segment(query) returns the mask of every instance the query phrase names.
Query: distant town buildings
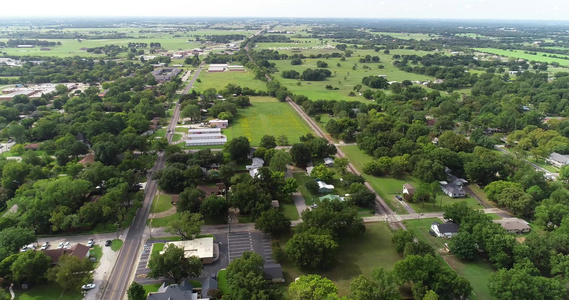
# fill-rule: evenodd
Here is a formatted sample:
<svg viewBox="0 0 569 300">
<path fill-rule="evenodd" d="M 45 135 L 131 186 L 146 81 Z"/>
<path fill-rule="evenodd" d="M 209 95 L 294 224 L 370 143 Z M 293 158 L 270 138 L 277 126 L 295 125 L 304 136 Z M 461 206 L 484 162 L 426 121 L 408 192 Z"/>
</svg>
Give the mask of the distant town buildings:
<svg viewBox="0 0 569 300">
<path fill-rule="evenodd" d="M 210 64 L 208 70 L 208 72 L 224 72 L 228 70 L 229 71 L 245 71 L 244 67 L 242 66 L 234 65 L 236 66 L 231 66 L 227 64 Z"/>
<path fill-rule="evenodd" d="M 155 78 L 157 82 L 161 83 L 172 80 L 174 78 L 181 72 L 181 69 L 175 68 L 160 68 L 155 70 L 151 73 Z"/>
<path fill-rule="evenodd" d="M 36 99 L 41 97 L 42 95 L 51 93 L 56 91 L 56 86 L 59 84 L 53 84 L 45 84 L 26 86 L 18 86 L 13 88 L 9 88 L 2 90 L 2 94 L 0 94 L 0 101 L 8 101 L 12 100 L 15 96 L 20 95 L 25 95 L 31 99 Z M 77 83 L 64 83 L 63 85 L 67 86 L 69 92 L 70 91 L 77 88 Z"/>
</svg>

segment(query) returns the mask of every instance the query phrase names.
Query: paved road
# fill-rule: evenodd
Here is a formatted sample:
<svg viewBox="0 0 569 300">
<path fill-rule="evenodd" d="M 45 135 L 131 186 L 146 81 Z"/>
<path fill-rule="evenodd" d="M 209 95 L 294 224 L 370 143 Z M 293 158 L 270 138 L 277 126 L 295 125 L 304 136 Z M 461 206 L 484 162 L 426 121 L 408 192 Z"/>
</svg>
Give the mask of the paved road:
<svg viewBox="0 0 569 300">
<path fill-rule="evenodd" d="M 551 174 L 557 178 L 559 177 L 559 173 L 551 172 L 540 166 L 536 164 L 524 159 L 526 162 L 536 169 L 545 173 L 546 174 Z M 511 153 L 504 149 L 502 145 L 495 145 L 494 148 L 500 151 L 505 154 L 509 155 L 513 155 Z"/>
<path fill-rule="evenodd" d="M 164 167 L 166 159 L 164 153 L 159 153 L 156 163 L 150 171 L 148 177 L 143 205 L 138 211 L 127 233 L 124 244 L 121 250 L 106 287 L 101 298 L 112 300 L 125 298 L 127 289 L 132 281 L 134 273 L 134 268 L 140 254 L 142 242 L 147 220 L 152 202 L 157 190 L 157 182 L 151 178 L 153 174 Z M 167 128 L 170 132 L 167 136 L 168 142 L 172 142 L 172 137 L 180 115 L 180 106 L 177 104 L 170 122 Z M 188 93 L 203 68 L 204 63 L 202 63 L 189 83 L 183 93 Z"/>
</svg>

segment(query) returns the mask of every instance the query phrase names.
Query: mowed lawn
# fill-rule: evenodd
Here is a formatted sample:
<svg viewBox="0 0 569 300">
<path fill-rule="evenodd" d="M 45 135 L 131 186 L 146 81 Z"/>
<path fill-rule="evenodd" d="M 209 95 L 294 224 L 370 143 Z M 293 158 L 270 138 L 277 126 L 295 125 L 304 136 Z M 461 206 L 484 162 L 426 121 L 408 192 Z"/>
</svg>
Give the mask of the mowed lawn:
<svg viewBox="0 0 569 300">
<path fill-rule="evenodd" d="M 79 300 L 83 299 L 83 295 L 78 292 L 63 291 L 58 285 L 53 283 L 41 285 L 39 286 L 35 286 L 28 290 L 15 290 L 16 298 L 14 299 L 23 300 Z"/>
<path fill-rule="evenodd" d="M 430 219 L 412 220 L 403 221 L 408 229 L 414 232 L 417 238 L 431 245 L 440 256 L 446 263 L 450 267 L 460 275 L 469 281 L 472 286 L 475 297 L 472 299 L 491 299 L 488 284 L 489 276 L 494 270 L 490 264 L 479 259 L 472 261 L 465 262 L 458 259 L 451 253 L 439 252 L 439 250 L 445 248 L 445 243 L 448 243 L 448 240 L 435 237 L 429 234 L 430 227 L 433 222 L 437 222 L 442 223 L 442 221 L 435 218 Z"/>
<path fill-rule="evenodd" d="M 266 97 L 251 97 L 251 101 L 252 105 L 243 109 L 239 109 L 238 113 L 234 121 L 232 121 L 228 129 L 222 132 L 228 137 L 228 141 L 236 137 L 245 136 L 250 140 L 252 146 L 259 146 L 261 139 L 264 135 L 272 135 L 276 137 L 283 135 L 287 136 L 290 144 L 298 143 L 300 137 L 308 133 L 312 132 L 304 121 L 287 103 L 279 102 L 276 98 Z"/>
<path fill-rule="evenodd" d="M 281 263 L 282 265 L 286 283 L 289 284 L 298 276 L 308 274 L 318 274 L 332 280 L 338 287 L 340 296 L 349 294 L 349 288 L 351 281 L 361 274 L 369 276 L 374 268 L 382 267 L 390 271 L 396 262 L 402 258 L 399 255 L 395 250 L 391 241 L 392 233 L 385 222 L 366 224 L 366 231 L 364 235 L 360 237 L 347 237 L 340 242 L 340 246 L 334 266 L 332 269 L 324 271 L 301 270 L 287 261 Z M 284 248 L 286 244 L 286 239 L 280 240 L 280 245 Z"/>
<path fill-rule="evenodd" d="M 246 68 L 244 72 L 237 71 L 215 72 L 211 73 L 207 72 L 208 65 L 206 65 L 198 78 L 201 82 L 196 81 L 194 84 L 193 89 L 197 91 L 202 92 L 210 88 L 214 88 L 218 91 L 225 88 L 230 83 L 243 87 L 241 88 L 247 87 L 254 90 L 266 91 L 266 83 L 263 81 L 255 79 L 255 75 Z"/>
<path fill-rule="evenodd" d="M 374 189 L 386 202 L 389 206 L 400 214 L 405 214 L 406 212 L 395 197 L 397 195 L 401 195 L 403 184 L 408 183 L 418 188 L 418 182 L 413 177 L 409 176 L 399 179 L 391 177 L 377 177 L 369 175 L 363 173 L 363 167 L 366 163 L 371 161 L 373 157 L 365 153 L 356 146 L 341 146 L 340 148 L 354 166 L 371 185 Z M 466 202 L 472 208 L 479 209 L 483 208 L 476 199 L 470 197 L 460 198 L 451 198 L 441 193 L 437 198 L 435 205 L 431 203 L 409 203 L 414 210 L 419 213 L 434 212 L 441 211 L 441 199 L 442 201 L 442 206 L 449 205 L 458 202 Z"/>
</svg>

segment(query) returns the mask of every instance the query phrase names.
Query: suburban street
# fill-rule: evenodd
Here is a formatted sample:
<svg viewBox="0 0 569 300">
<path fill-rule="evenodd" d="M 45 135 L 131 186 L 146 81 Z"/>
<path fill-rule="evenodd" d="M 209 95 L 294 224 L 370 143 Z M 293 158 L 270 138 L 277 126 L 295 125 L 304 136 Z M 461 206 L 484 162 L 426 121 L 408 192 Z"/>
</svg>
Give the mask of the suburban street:
<svg viewBox="0 0 569 300">
<path fill-rule="evenodd" d="M 162 151 L 158 156 L 157 160 L 153 168 L 149 171 L 148 178 L 143 205 L 138 211 L 124 239 L 124 243 L 106 286 L 101 299 L 107 299 L 112 300 L 125 298 L 127 290 L 134 277 L 134 268 L 137 264 L 142 249 L 141 245 L 145 239 L 144 232 L 146 228 L 146 221 L 148 217 L 152 202 L 157 190 L 157 186 L 156 181 L 152 179 L 152 175 L 159 170 L 164 168 L 166 159 Z M 180 115 L 180 107 L 177 103 L 167 129 L 169 130 L 167 137 L 169 144 L 172 140 L 172 137 Z M 203 68 L 203 62 L 199 67 L 192 79 L 188 84 L 183 94 L 188 93 Z"/>
</svg>

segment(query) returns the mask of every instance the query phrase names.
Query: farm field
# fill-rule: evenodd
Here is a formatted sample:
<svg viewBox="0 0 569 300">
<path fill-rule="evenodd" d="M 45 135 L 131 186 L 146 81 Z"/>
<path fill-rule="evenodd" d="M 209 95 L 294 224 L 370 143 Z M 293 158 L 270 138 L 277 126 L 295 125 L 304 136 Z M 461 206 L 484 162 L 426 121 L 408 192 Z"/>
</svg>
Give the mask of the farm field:
<svg viewBox="0 0 569 300">
<path fill-rule="evenodd" d="M 340 148 L 354 166 L 371 185 L 374 189 L 386 202 L 393 209 L 399 214 L 407 212 L 403 208 L 399 208 L 400 203 L 396 200 L 395 195 L 401 195 L 403 184 L 410 183 L 415 187 L 419 186 L 417 182 L 411 175 L 401 179 L 390 177 L 377 177 L 369 175 L 363 173 L 363 168 L 364 164 L 372 160 L 372 157 L 363 152 L 356 146 L 341 146 Z M 476 199 L 470 197 L 454 199 L 443 194 L 438 196 L 435 205 L 431 203 L 408 203 L 417 213 L 436 212 L 441 211 L 441 201 L 443 206 L 459 202 L 466 202 L 469 207 L 478 209 L 482 208 Z"/>
<path fill-rule="evenodd" d="M 321 40 L 313 38 L 291 38 L 292 42 L 274 43 L 257 43 L 255 47 L 256 50 L 261 49 L 267 49 L 280 50 L 273 48 L 301 47 L 299 48 L 310 47 L 324 47 L 328 45 L 335 46 L 336 43 L 329 40 Z"/>
<path fill-rule="evenodd" d="M 248 87 L 255 90 L 259 90 L 266 91 L 266 83 L 260 80 L 256 80 L 254 74 L 250 71 L 246 70 L 245 72 L 219 72 L 207 73 L 207 64 L 204 70 L 200 74 L 198 79 L 202 82 L 196 81 L 193 87 L 197 91 L 203 91 L 210 88 L 214 88 L 218 90 L 224 89 L 226 85 L 230 83 L 238 85 L 242 87 Z"/>
<path fill-rule="evenodd" d="M 524 51 L 520 50 L 512 50 L 512 51 L 493 48 L 474 48 L 475 51 L 485 52 L 488 53 L 508 57 L 512 57 L 516 58 L 523 59 L 530 61 L 532 60 L 540 62 L 546 62 L 550 63 L 555 62 L 559 63 L 562 66 L 569 66 L 569 56 L 567 56 L 556 54 L 556 56 L 560 57 L 564 57 L 568 59 L 556 58 L 549 57 L 544 55 L 550 55 L 549 53 L 537 52 L 537 55 L 533 55 L 524 53 Z"/>
<path fill-rule="evenodd" d="M 274 61 L 279 72 L 273 74 L 277 80 L 295 94 L 299 94 L 307 96 L 310 100 L 317 100 L 321 99 L 325 100 L 370 101 L 359 95 L 349 97 L 349 93 L 353 91 L 354 86 L 361 84 L 363 77 L 382 75 L 387 75 L 387 81 L 419 80 L 423 81 L 435 79 L 424 75 L 409 73 L 400 70 L 393 66 L 393 60 L 392 56 L 396 54 L 403 55 L 408 55 L 412 54 L 423 55 L 434 52 L 407 50 L 392 50 L 390 54 L 385 54 L 382 52 L 376 52 L 372 50 L 365 50 L 349 49 L 354 51 L 353 57 L 349 57 L 344 61 L 340 61 L 340 58 L 318 59 L 304 59 L 302 65 L 291 65 L 289 60 L 278 60 Z M 316 69 L 318 61 L 325 61 L 328 65 L 328 70 L 332 71 L 332 76 L 323 81 L 301 81 L 294 79 L 286 79 L 281 77 L 280 72 L 290 70 L 294 70 L 301 73 L 307 68 Z M 380 63 L 359 63 L 359 59 L 367 55 L 376 56 L 380 56 Z M 339 50 L 309 50 L 324 53 L 340 52 Z M 326 89 L 327 84 L 339 90 L 332 90 Z M 383 65 L 385 69 L 379 69 L 378 65 Z M 368 66 L 368 69 L 364 69 L 364 65 Z M 368 89 L 364 85 L 362 90 Z M 352 70 L 355 65 L 357 70 Z M 305 55 L 304 51 L 300 51 Z M 340 64 L 339 68 L 336 64 Z"/>
<path fill-rule="evenodd" d="M 369 31 L 369 33 L 379 35 L 387 35 L 397 39 L 410 40 L 412 39 L 417 40 L 425 40 L 434 39 L 440 37 L 437 35 L 432 35 L 421 33 L 406 33 L 402 32 L 398 33 L 394 32 L 377 32 Z"/>
<path fill-rule="evenodd" d="M 392 235 L 388 226 L 384 222 L 366 224 L 366 231 L 363 236 L 357 237 L 347 237 L 341 241 L 336 260 L 337 262 L 332 269 L 325 271 L 317 271 L 316 273 L 333 281 L 338 287 L 339 295 L 342 296 L 349 294 L 349 288 L 351 281 L 361 274 L 369 276 L 374 268 L 378 267 L 382 267 L 387 270 L 391 270 L 396 262 L 402 258 L 399 255 L 395 250 L 391 240 Z M 293 282 L 296 277 L 306 274 L 313 274 L 315 271 L 309 271 L 301 270 L 287 261 L 282 262 L 284 278 L 287 283 Z M 280 242 L 281 247 L 285 247 L 288 238 L 282 238 Z"/>
<path fill-rule="evenodd" d="M 287 136 L 290 144 L 298 143 L 300 136 L 312 132 L 304 121 L 287 103 L 279 102 L 276 98 L 266 97 L 251 97 L 251 106 L 244 109 L 239 109 L 234 121 L 232 121 L 229 128 L 222 132 L 228 137 L 228 141 L 236 137 L 245 136 L 250 140 L 252 146 L 259 146 L 262 136 L 267 135 L 272 135 L 276 137 L 283 135 Z"/>
<path fill-rule="evenodd" d="M 168 50 L 177 50 L 181 49 L 188 50 L 198 47 L 202 44 L 194 42 L 188 43 L 188 38 L 151 38 L 147 39 L 107 39 L 85 40 L 81 42 L 75 39 L 41 39 L 43 40 L 57 42 L 61 42 L 61 46 L 50 47 L 52 51 L 41 51 L 39 47 L 29 49 L 7 48 L 2 49 L 2 53 L 6 51 L 7 55 L 24 56 L 44 56 L 67 57 L 73 56 L 92 57 L 104 57 L 106 54 L 95 54 L 80 50 L 82 48 L 88 48 L 99 47 L 113 44 L 126 46 L 129 42 L 144 43 L 158 42 L 161 43 L 162 47 Z M 127 52 L 121 53 L 121 57 L 126 57 Z M 7 39 L 0 39 L 0 41 L 7 41 Z"/>
</svg>

